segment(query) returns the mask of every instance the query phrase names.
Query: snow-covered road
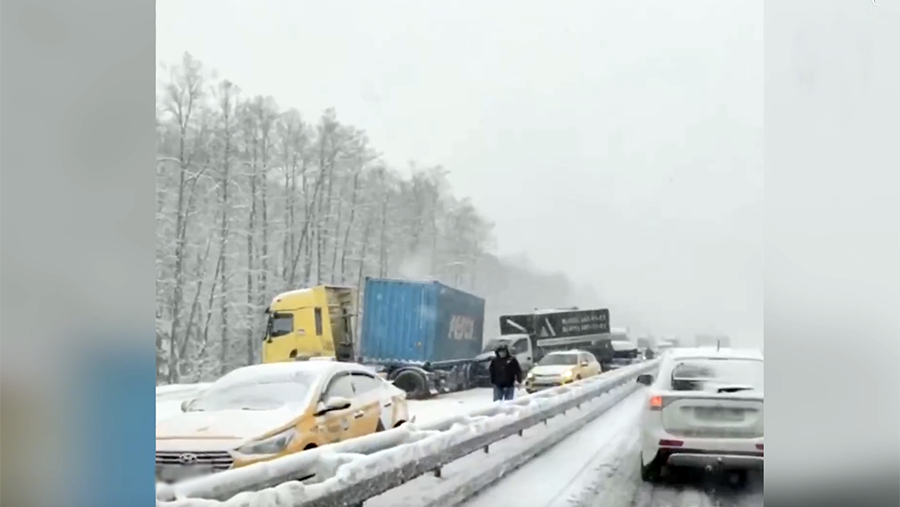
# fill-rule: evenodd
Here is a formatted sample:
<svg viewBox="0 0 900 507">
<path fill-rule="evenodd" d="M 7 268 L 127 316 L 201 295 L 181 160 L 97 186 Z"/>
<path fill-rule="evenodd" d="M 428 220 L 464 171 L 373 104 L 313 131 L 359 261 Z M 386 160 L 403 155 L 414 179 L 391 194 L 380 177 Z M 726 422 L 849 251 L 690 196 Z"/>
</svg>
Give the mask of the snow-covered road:
<svg viewBox="0 0 900 507">
<path fill-rule="evenodd" d="M 498 483 L 467 502 L 464 507 L 521 507 L 524 498 L 530 507 L 715 507 L 736 506 L 747 507 L 763 505 L 762 484 L 754 478 L 743 491 L 735 491 L 723 486 L 720 481 L 708 480 L 702 477 L 683 477 L 655 487 L 642 482 L 639 473 L 637 420 L 645 397 L 639 390 L 586 426 L 540 456 L 504 478 Z"/>
</svg>

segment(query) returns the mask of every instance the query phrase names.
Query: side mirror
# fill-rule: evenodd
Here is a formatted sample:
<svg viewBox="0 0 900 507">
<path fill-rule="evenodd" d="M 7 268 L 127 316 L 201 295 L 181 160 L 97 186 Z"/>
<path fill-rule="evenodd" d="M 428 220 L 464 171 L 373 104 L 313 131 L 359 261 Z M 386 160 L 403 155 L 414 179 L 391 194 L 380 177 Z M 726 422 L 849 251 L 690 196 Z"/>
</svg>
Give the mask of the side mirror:
<svg viewBox="0 0 900 507">
<path fill-rule="evenodd" d="M 586 361 L 582 361 L 580 365 L 583 367 L 585 367 L 589 366 L 589 363 Z"/>
<path fill-rule="evenodd" d="M 637 376 L 637 380 L 636 378 L 637 383 L 642 384 L 646 386 L 650 386 L 653 382 L 653 376 L 650 374 L 642 374 Z"/>
<path fill-rule="evenodd" d="M 319 415 L 338 410 L 348 409 L 352 404 L 351 400 L 347 398 L 338 396 L 333 396 L 324 401 L 319 404 L 317 412 Z"/>
</svg>

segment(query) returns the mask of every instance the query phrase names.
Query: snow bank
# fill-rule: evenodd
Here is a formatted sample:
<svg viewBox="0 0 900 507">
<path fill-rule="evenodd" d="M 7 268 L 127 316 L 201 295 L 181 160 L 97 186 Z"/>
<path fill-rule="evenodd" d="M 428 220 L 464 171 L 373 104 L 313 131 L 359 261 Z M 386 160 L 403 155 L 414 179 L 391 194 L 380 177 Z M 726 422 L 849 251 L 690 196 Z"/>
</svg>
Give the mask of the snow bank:
<svg viewBox="0 0 900 507">
<path fill-rule="evenodd" d="M 493 391 L 488 388 L 478 388 L 454 393 L 442 394 L 432 399 L 420 400 L 408 400 L 410 417 L 415 417 L 415 421 L 419 423 L 431 422 L 489 407 L 493 405 Z"/>
</svg>

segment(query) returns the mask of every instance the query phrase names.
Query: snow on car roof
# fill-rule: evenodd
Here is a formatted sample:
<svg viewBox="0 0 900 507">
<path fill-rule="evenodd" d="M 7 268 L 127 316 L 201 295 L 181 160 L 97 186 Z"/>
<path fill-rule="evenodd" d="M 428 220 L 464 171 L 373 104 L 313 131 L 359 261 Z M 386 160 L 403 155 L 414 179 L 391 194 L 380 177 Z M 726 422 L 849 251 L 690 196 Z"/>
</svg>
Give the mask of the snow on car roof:
<svg viewBox="0 0 900 507">
<path fill-rule="evenodd" d="M 637 349 L 636 345 L 629 341 L 621 340 L 612 340 L 611 343 L 613 350 L 618 351 L 623 351 Z"/>
<path fill-rule="evenodd" d="M 219 379 L 229 382 L 243 382 L 252 381 L 257 378 L 268 378 L 281 375 L 288 376 L 297 373 L 306 373 L 314 375 L 324 375 L 338 371 L 360 371 L 370 373 L 375 373 L 372 369 L 353 363 L 348 363 L 329 361 L 297 361 L 291 362 L 270 363 L 247 366 L 235 369 Z"/>
<path fill-rule="evenodd" d="M 584 353 L 586 351 L 584 351 L 577 349 L 568 349 L 570 350 L 553 351 L 546 354 L 547 355 L 567 355 Z"/>
<path fill-rule="evenodd" d="M 673 349 L 669 351 L 666 357 L 673 359 L 697 359 L 710 358 L 756 360 L 763 360 L 763 354 L 757 349 L 741 349 L 723 348 L 719 349 L 702 347 L 696 347 L 692 348 L 685 348 Z"/>
</svg>

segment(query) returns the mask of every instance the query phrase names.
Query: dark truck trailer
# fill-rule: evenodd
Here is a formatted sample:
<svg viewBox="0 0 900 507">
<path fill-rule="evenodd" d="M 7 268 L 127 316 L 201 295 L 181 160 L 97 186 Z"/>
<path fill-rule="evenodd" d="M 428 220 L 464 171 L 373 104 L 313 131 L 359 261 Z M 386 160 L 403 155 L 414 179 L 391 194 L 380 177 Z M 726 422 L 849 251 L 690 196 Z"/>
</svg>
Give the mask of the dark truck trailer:
<svg viewBox="0 0 900 507">
<path fill-rule="evenodd" d="M 558 310 L 536 310 L 531 313 L 504 315 L 500 317 L 500 336 L 488 342 L 478 359 L 475 374 L 477 385 L 487 385 L 489 380 L 487 368 L 495 347 L 501 343 L 507 345 L 522 367 L 523 371 L 528 370 L 550 352 L 564 350 L 581 349 L 592 353 L 603 364 L 608 364 L 613 355 L 611 344 L 608 309 L 560 309 Z"/>
<path fill-rule="evenodd" d="M 411 399 L 428 397 L 443 392 L 459 391 L 471 387 L 470 374 L 472 361 L 481 351 L 483 336 L 485 301 L 479 297 L 434 281 L 413 281 L 373 278 L 367 278 L 364 287 L 360 340 L 360 362 L 382 368 L 382 374 L 400 388 L 406 390 Z"/>
</svg>

